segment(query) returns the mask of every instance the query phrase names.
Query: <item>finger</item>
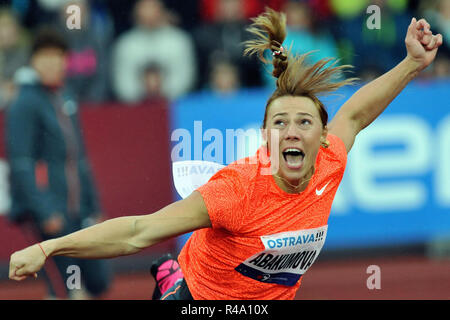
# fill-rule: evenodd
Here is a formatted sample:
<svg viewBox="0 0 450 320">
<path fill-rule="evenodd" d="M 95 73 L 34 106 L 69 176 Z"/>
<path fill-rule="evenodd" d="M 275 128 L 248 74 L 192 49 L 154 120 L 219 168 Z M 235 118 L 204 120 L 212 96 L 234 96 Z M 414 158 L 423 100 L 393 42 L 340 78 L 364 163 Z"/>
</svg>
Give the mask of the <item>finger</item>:
<svg viewBox="0 0 450 320">
<path fill-rule="evenodd" d="M 15 276 L 11 278 L 12 280 L 21 281 L 25 280 L 27 277 L 28 276 L 19 276 L 21 277 L 17 276 Z"/>
<path fill-rule="evenodd" d="M 437 39 L 436 47 L 438 47 L 442 45 L 443 43 L 443 38 L 442 34 L 438 34 L 436 35 Z"/>
<path fill-rule="evenodd" d="M 24 266 L 22 265 L 18 265 L 12 262 L 10 262 L 9 274 L 9 278 L 11 278 L 17 275 L 16 273 L 18 269 L 19 269 Z"/>
<path fill-rule="evenodd" d="M 407 37 L 408 35 L 412 36 L 416 35 L 417 31 L 417 27 L 416 26 L 417 22 L 415 18 L 416 17 L 413 17 L 410 24 L 408 28 Z"/>
<path fill-rule="evenodd" d="M 9 278 L 12 279 L 16 276 L 15 274 L 15 270 L 14 268 L 10 268 L 9 273 Z"/>
<path fill-rule="evenodd" d="M 14 271 L 14 275 L 12 276 L 19 277 L 23 276 L 25 275 L 24 271 L 22 267 L 16 267 Z"/>
<path fill-rule="evenodd" d="M 14 265 L 10 264 L 9 273 L 9 275 L 8 275 L 11 280 L 14 276 L 15 274 L 15 269 Z"/>
<path fill-rule="evenodd" d="M 424 46 L 428 45 L 431 39 L 432 33 L 430 29 L 430 25 L 426 21 L 425 19 L 421 19 L 415 23 L 414 30 L 413 35 L 414 33 L 415 38 L 419 40 Z"/>
<path fill-rule="evenodd" d="M 415 17 L 413 17 L 409 26 L 407 32 L 405 39 L 406 42 L 409 43 L 415 40 L 416 39 L 420 39 L 421 36 L 419 31 L 417 29 L 417 21 Z"/>
<path fill-rule="evenodd" d="M 407 37 L 409 36 L 408 35 L 414 39 L 421 41 L 423 45 L 427 45 L 429 42 L 432 35 L 432 33 L 430 29 L 430 25 L 427 23 L 425 19 L 420 19 L 418 22 L 415 17 L 413 17 L 409 26 L 408 31 Z M 424 44 L 423 41 L 424 41 L 426 42 Z"/>
<path fill-rule="evenodd" d="M 436 48 L 437 48 L 442 45 L 443 41 L 442 35 L 440 34 L 436 34 L 438 35 L 434 35 L 432 39 L 428 45 L 426 47 L 427 50 L 432 50 Z"/>
<path fill-rule="evenodd" d="M 17 268 L 15 272 L 15 276 L 20 277 L 24 277 L 26 278 L 31 276 L 35 273 L 29 272 L 31 271 L 24 267 L 20 268 Z"/>
<path fill-rule="evenodd" d="M 433 35 L 431 34 L 423 34 L 423 35 L 420 40 L 421 44 L 426 47 L 428 47 L 431 43 L 433 40 Z"/>
<path fill-rule="evenodd" d="M 429 42 L 426 46 L 427 51 L 428 50 L 431 50 L 435 48 L 436 46 L 437 41 L 437 37 L 436 36 L 432 36 Z"/>
<path fill-rule="evenodd" d="M 417 29 L 425 32 L 426 33 L 432 32 L 430 30 L 430 24 L 423 18 L 418 21 L 417 22 L 416 27 Z"/>
<path fill-rule="evenodd" d="M 23 275 L 18 275 L 17 272 L 20 269 L 17 267 L 15 267 L 11 269 L 10 270 L 9 278 L 13 280 L 20 281 L 21 281 L 27 278 L 27 276 Z"/>
</svg>

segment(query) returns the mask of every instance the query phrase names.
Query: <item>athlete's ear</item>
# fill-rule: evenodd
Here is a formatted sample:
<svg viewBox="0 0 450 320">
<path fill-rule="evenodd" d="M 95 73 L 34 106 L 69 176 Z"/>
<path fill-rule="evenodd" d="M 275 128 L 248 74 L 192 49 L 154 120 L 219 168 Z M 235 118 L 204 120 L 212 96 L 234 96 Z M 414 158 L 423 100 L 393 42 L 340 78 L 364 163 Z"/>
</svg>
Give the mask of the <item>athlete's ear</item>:
<svg viewBox="0 0 450 320">
<path fill-rule="evenodd" d="M 323 130 L 320 139 L 320 143 L 322 147 L 327 148 L 328 148 L 329 144 L 329 143 L 328 139 L 327 141 L 328 129 L 326 125 L 323 128 Z"/>
</svg>

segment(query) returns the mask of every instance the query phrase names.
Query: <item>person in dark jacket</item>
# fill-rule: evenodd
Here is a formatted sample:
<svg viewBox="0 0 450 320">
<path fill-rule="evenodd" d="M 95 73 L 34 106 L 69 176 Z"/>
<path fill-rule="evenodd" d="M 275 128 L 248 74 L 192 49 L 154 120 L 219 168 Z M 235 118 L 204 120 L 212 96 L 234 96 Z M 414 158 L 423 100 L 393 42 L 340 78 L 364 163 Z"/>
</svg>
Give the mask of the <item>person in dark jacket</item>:
<svg viewBox="0 0 450 320">
<path fill-rule="evenodd" d="M 38 237 L 39 241 L 64 235 L 96 223 L 101 219 L 100 208 L 79 124 L 77 103 L 64 88 L 67 45 L 62 37 L 50 29 L 43 29 L 36 36 L 31 52 L 30 67 L 19 71 L 16 75 L 16 80 L 21 84 L 18 95 L 6 112 L 6 135 L 7 155 L 10 167 L 10 176 L 12 203 L 8 218 L 26 228 L 26 235 Z M 109 284 L 109 270 L 104 260 L 84 260 L 61 257 L 56 257 L 50 266 L 54 270 L 45 270 L 44 276 L 47 280 L 50 296 L 58 298 L 80 298 L 80 292 L 87 292 L 82 297 L 95 297 L 105 292 Z M 68 278 L 74 275 L 78 267 L 80 279 Z M 84 283 L 83 289 L 77 285 L 78 281 Z"/>
</svg>

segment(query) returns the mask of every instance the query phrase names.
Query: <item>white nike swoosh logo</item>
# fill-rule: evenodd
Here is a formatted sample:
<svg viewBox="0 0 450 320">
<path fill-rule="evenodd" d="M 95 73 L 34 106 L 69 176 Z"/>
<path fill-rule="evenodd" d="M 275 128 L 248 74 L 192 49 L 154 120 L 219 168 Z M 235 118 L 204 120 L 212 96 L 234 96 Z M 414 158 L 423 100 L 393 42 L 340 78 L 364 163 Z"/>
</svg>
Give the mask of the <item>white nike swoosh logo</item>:
<svg viewBox="0 0 450 320">
<path fill-rule="evenodd" d="M 329 181 L 325 186 L 320 189 L 317 189 L 316 187 L 316 195 L 321 196 L 325 189 L 331 181 Z"/>
</svg>

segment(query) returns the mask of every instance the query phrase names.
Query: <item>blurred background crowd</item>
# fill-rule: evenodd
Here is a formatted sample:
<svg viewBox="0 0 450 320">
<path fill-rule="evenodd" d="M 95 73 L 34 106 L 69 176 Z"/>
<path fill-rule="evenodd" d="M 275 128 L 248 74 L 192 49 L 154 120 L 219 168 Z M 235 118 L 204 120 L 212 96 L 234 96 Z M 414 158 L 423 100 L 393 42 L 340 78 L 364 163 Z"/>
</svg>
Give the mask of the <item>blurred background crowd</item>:
<svg viewBox="0 0 450 320">
<path fill-rule="evenodd" d="M 67 85 L 83 105 L 94 105 L 99 102 L 119 101 L 131 105 L 145 101 L 159 99 L 172 101 L 191 92 L 205 90 L 226 94 L 242 88 L 272 86 L 273 82 L 267 69 L 254 58 L 243 57 L 243 42 L 250 36 L 245 30 L 252 18 L 262 12 L 266 6 L 287 12 L 288 35 L 284 45 L 297 54 L 317 50 L 310 59 L 333 57 L 340 58 L 342 63 L 355 65 L 354 73 L 364 81 L 368 81 L 392 68 L 405 56 L 404 36 L 412 17 L 428 19 L 434 33 L 441 33 L 445 39 L 436 61 L 422 74 L 422 78 L 450 77 L 450 1 L 446 0 L 295 0 L 129 0 L 0 0 L 0 108 L 6 107 L 16 93 L 16 84 L 21 75 L 21 68 L 27 65 L 31 40 L 35 32 L 42 26 L 51 25 L 64 36 L 69 45 L 67 72 Z M 365 9 L 372 4 L 378 5 L 381 10 L 381 28 L 371 30 L 366 27 L 367 14 Z M 66 23 L 68 17 L 67 6 L 77 4 L 81 10 L 81 28 L 69 30 Z"/>
</svg>

